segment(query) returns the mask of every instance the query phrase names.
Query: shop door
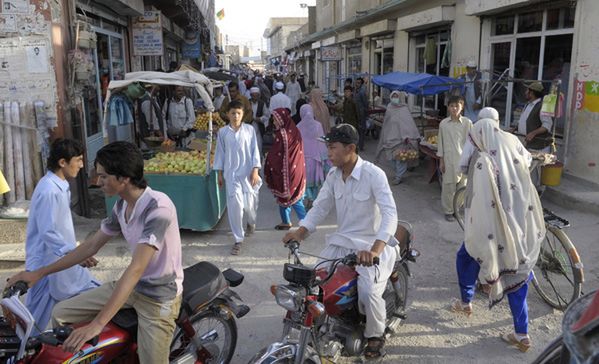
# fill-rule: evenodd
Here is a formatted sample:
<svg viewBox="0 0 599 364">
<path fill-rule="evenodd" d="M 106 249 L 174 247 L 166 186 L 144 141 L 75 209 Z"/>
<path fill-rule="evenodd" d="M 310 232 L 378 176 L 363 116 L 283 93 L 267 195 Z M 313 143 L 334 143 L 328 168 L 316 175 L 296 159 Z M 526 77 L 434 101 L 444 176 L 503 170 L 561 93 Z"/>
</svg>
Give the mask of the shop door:
<svg viewBox="0 0 599 364">
<path fill-rule="evenodd" d="M 88 171 L 93 169 L 93 162 L 97 152 L 104 144 L 102 126 L 103 115 L 104 109 L 103 108 L 110 80 L 119 80 L 124 79 L 125 69 L 123 41 L 122 36 L 117 33 L 108 32 L 101 29 L 95 29 L 97 37 L 97 46 L 93 53 L 95 64 L 95 72 L 92 85 L 86 89 L 84 99 L 84 111 L 86 115 L 86 141 L 87 151 Z M 109 142 L 118 140 L 133 141 L 133 133 L 131 124 L 121 126 L 107 126 Z"/>
</svg>

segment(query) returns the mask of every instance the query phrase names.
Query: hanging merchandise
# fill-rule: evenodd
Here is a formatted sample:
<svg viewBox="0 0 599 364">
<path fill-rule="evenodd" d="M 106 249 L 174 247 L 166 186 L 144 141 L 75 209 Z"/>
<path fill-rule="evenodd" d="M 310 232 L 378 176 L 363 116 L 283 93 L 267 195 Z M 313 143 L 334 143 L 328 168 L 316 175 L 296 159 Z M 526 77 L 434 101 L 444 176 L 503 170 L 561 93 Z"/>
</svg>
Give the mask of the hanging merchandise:
<svg viewBox="0 0 599 364">
<path fill-rule="evenodd" d="M 134 121 L 131 102 L 127 96 L 123 94 L 113 94 L 109 101 L 107 118 L 109 126 L 120 126 L 132 124 Z"/>
<path fill-rule="evenodd" d="M 427 65 L 437 64 L 437 46 L 436 42 L 435 37 L 428 37 L 425 46 L 424 57 Z"/>
<path fill-rule="evenodd" d="M 451 63 L 452 45 L 452 44 L 451 40 L 448 40 L 444 51 L 442 56 L 441 67 L 442 68 L 449 68 Z"/>
</svg>

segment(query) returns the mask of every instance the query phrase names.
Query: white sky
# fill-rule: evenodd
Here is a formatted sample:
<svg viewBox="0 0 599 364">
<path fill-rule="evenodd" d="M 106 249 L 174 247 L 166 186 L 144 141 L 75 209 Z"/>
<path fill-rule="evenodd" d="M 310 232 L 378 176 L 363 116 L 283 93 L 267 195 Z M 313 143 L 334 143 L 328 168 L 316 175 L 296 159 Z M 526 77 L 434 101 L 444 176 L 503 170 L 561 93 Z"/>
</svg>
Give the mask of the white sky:
<svg viewBox="0 0 599 364">
<path fill-rule="evenodd" d="M 216 19 L 216 24 L 219 28 L 222 34 L 228 36 L 228 44 L 234 44 L 247 45 L 250 49 L 251 56 L 259 55 L 259 50 L 266 49 L 266 40 L 262 37 L 268 21 L 272 17 L 308 17 L 308 12 L 307 8 L 301 8 L 300 4 L 305 3 L 311 6 L 315 4 L 316 0 L 215 0 L 215 13 L 224 8 L 225 16 L 223 20 Z M 223 45 L 227 44 L 224 35 L 223 37 Z"/>
</svg>

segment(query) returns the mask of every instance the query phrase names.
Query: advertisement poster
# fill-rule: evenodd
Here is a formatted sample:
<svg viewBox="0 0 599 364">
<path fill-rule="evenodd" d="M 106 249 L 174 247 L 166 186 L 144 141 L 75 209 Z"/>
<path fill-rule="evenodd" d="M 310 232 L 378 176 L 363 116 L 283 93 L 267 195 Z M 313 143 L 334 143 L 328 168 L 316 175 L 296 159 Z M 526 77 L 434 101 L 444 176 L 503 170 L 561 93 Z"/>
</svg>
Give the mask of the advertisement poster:
<svg viewBox="0 0 599 364">
<path fill-rule="evenodd" d="M 332 46 L 330 47 L 321 47 L 321 61 L 337 61 L 341 60 L 341 48 L 336 46 Z"/>
<path fill-rule="evenodd" d="M 184 41 L 182 45 L 182 58 L 197 59 L 201 57 L 201 45 L 200 36 L 198 32 L 186 32 Z"/>
<path fill-rule="evenodd" d="M 595 112 L 599 113 L 599 82 L 595 81 L 581 81 L 575 80 L 575 97 L 574 101 L 576 110 L 586 110 L 591 112 Z"/>
<path fill-rule="evenodd" d="M 160 12 L 158 11 L 146 11 L 143 16 L 134 18 L 132 30 L 133 40 L 133 52 L 135 56 L 163 56 L 163 36 Z"/>
</svg>

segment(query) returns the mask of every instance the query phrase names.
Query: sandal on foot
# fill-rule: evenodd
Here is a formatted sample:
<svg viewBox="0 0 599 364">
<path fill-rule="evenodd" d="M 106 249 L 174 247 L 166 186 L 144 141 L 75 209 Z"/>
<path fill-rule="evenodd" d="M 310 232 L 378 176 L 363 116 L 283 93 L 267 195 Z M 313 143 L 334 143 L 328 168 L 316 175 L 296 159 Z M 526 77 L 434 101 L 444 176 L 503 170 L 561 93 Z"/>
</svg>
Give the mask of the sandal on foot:
<svg viewBox="0 0 599 364">
<path fill-rule="evenodd" d="M 242 242 L 236 242 L 232 248 L 231 251 L 231 255 L 239 255 L 242 246 Z"/>
<path fill-rule="evenodd" d="M 505 342 L 512 346 L 514 346 L 519 350 L 524 353 L 525 352 L 531 347 L 531 342 L 529 338 L 527 337 L 523 338 L 519 340 L 516 337 L 514 333 L 506 333 L 501 336 L 501 339 Z"/>
<path fill-rule="evenodd" d="M 465 305 L 458 299 L 454 299 L 451 304 L 450 308 L 452 312 L 459 313 L 469 317 L 472 313 L 473 312 L 471 304 Z"/>
<path fill-rule="evenodd" d="M 275 230 L 290 230 L 292 226 L 292 225 L 283 224 L 279 224 L 275 226 Z"/>
<path fill-rule="evenodd" d="M 384 349 L 385 339 L 381 337 L 375 337 L 371 338 L 368 338 L 366 347 L 364 349 L 364 355 L 366 359 L 375 359 L 383 357 L 386 353 Z"/>
</svg>

